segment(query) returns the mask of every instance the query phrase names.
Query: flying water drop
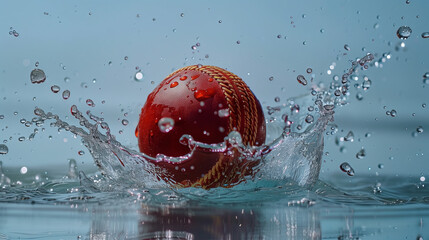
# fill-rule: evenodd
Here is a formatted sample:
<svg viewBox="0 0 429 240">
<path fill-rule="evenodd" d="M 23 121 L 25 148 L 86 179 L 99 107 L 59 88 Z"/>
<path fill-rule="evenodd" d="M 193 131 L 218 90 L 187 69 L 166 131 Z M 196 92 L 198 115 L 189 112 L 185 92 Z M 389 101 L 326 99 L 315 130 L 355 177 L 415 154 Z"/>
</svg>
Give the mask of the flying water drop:
<svg viewBox="0 0 429 240">
<path fill-rule="evenodd" d="M 174 120 L 170 118 L 166 117 L 162 118 L 158 121 L 158 126 L 161 132 L 166 133 L 170 132 L 174 127 Z"/>
<path fill-rule="evenodd" d="M 423 32 L 421 35 L 422 38 L 429 38 L 429 32 Z"/>
<path fill-rule="evenodd" d="M 307 81 L 303 75 L 298 75 L 297 77 L 297 81 L 301 84 L 305 86 L 306 84 L 307 86 Z"/>
<path fill-rule="evenodd" d="M 143 73 L 140 71 L 136 72 L 136 73 L 134 77 L 136 81 L 141 81 L 143 78 Z"/>
<path fill-rule="evenodd" d="M 410 37 L 411 33 L 412 33 L 412 29 L 410 27 L 406 26 L 402 26 L 397 30 L 397 34 L 398 38 L 403 39 L 408 39 L 406 38 Z"/>
<path fill-rule="evenodd" d="M 354 176 L 355 173 L 353 168 L 351 167 L 349 163 L 345 162 L 340 165 L 340 169 L 344 172 L 345 172 L 350 176 Z"/>
<path fill-rule="evenodd" d="M 65 90 L 64 92 L 63 90 L 62 96 L 64 100 L 67 100 L 70 96 L 70 91 L 69 90 Z"/>
<path fill-rule="evenodd" d="M 362 148 L 357 154 L 356 152 L 356 158 L 361 159 L 363 159 L 366 155 L 365 149 Z"/>
<path fill-rule="evenodd" d="M 91 107 L 94 107 L 95 105 L 92 99 L 87 99 L 86 102 L 87 105 Z"/>
<path fill-rule="evenodd" d="M 344 137 L 344 141 L 348 141 L 353 142 L 354 140 L 354 133 L 351 131 L 349 131 L 347 135 Z"/>
<path fill-rule="evenodd" d="M 46 80 L 46 76 L 43 70 L 36 68 L 37 69 L 33 69 L 30 75 L 31 82 L 34 84 L 38 84 L 42 83 Z"/>
<path fill-rule="evenodd" d="M 7 154 L 9 150 L 8 151 L 8 147 L 4 144 L 0 144 L 0 154 L 2 155 Z"/>
<path fill-rule="evenodd" d="M 60 87 L 56 85 L 52 85 L 54 86 L 51 86 L 51 91 L 54 93 L 58 93 L 60 91 Z"/>
</svg>

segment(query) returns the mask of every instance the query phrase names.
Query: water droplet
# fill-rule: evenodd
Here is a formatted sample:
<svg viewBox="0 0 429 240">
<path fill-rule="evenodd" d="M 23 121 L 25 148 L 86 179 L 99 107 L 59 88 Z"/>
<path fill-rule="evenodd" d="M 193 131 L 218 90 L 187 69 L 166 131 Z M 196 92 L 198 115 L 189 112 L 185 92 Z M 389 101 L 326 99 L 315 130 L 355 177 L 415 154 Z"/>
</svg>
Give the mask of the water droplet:
<svg viewBox="0 0 429 240">
<path fill-rule="evenodd" d="M 397 30 L 397 34 L 398 38 L 402 39 L 406 39 L 411 36 L 412 31 L 410 27 L 406 26 L 402 26 Z"/>
<path fill-rule="evenodd" d="M 303 43 L 303 45 L 307 45 L 307 41 L 303 41 L 302 45 Z"/>
<path fill-rule="evenodd" d="M 378 163 L 378 168 L 381 169 L 385 168 L 384 167 L 384 165 L 380 163 L 379 165 Z"/>
<path fill-rule="evenodd" d="M 65 90 L 64 92 L 63 90 L 62 96 L 64 100 L 67 100 L 70 96 L 70 91 L 69 90 Z"/>
<path fill-rule="evenodd" d="M 125 55 L 124 60 L 128 60 L 128 56 L 126 56 Z"/>
<path fill-rule="evenodd" d="M 0 144 L 0 154 L 5 155 L 3 154 L 7 154 L 9 150 L 8 151 L 8 147 L 4 144 Z"/>
<path fill-rule="evenodd" d="M 291 113 L 299 113 L 300 109 L 300 106 L 296 104 L 295 105 L 291 107 Z"/>
<path fill-rule="evenodd" d="M 424 130 L 422 126 L 418 126 L 416 130 L 418 133 L 422 133 Z"/>
<path fill-rule="evenodd" d="M 280 35 L 277 35 L 278 40 L 279 39 L 283 37 L 279 34 Z"/>
<path fill-rule="evenodd" d="M 82 150 L 80 150 L 79 152 L 78 150 L 78 155 L 82 156 L 83 155 L 86 153 Z"/>
<path fill-rule="evenodd" d="M 325 110 L 330 111 L 334 109 L 335 105 L 325 105 L 323 106 Z"/>
<path fill-rule="evenodd" d="M 423 78 L 428 79 L 429 79 L 429 72 L 426 72 L 423 76 Z"/>
<path fill-rule="evenodd" d="M 214 88 L 210 88 L 206 90 L 198 90 L 194 92 L 194 97 L 199 101 L 200 101 L 211 98 L 212 97 L 216 94 L 216 90 Z"/>
<path fill-rule="evenodd" d="M 174 127 L 174 120 L 172 118 L 164 117 L 165 118 L 161 118 L 158 122 L 158 126 L 161 132 L 166 133 L 170 132 Z"/>
<path fill-rule="evenodd" d="M 368 79 L 364 80 L 364 82 L 362 83 L 362 87 L 364 90 L 368 90 L 371 86 L 372 83 L 370 79 Z"/>
<path fill-rule="evenodd" d="M 4 115 L 0 115 L 0 120 L 3 119 L 4 119 Z"/>
<path fill-rule="evenodd" d="M 219 20 L 218 23 L 222 23 L 222 20 Z"/>
<path fill-rule="evenodd" d="M 340 165 L 340 169 L 344 172 L 345 172 L 350 176 L 354 176 L 355 172 L 354 174 L 354 169 L 348 164 L 350 163 L 345 162 Z"/>
<path fill-rule="evenodd" d="M 192 45 L 191 48 L 192 50 L 196 50 L 197 48 L 197 46 L 196 45 Z"/>
<path fill-rule="evenodd" d="M 25 138 L 26 137 L 22 136 L 18 138 L 18 141 L 22 142 L 23 140 L 24 142 Z"/>
<path fill-rule="evenodd" d="M 320 33 L 324 33 L 326 31 L 323 29 L 324 28 L 320 29 Z"/>
<path fill-rule="evenodd" d="M 235 42 L 238 44 L 240 44 L 240 41 L 238 40 Z"/>
<path fill-rule="evenodd" d="M 178 86 L 179 83 L 176 81 L 174 81 L 174 82 L 170 84 L 170 88 L 174 88 L 174 87 Z"/>
<path fill-rule="evenodd" d="M 87 105 L 91 107 L 94 107 L 95 105 L 93 101 L 94 100 L 88 99 L 87 98 L 86 103 Z"/>
<path fill-rule="evenodd" d="M 361 159 L 363 159 L 366 155 L 365 149 L 362 148 L 357 154 L 356 152 L 356 158 Z"/>
<path fill-rule="evenodd" d="M 349 131 L 347 135 L 344 137 L 344 141 L 348 141 L 353 142 L 354 140 L 354 133 L 351 131 Z"/>
<path fill-rule="evenodd" d="M 422 38 L 429 38 L 429 32 L 423 32 L 421 35 Z"/>
<path fill-rule="evenodd" d="M 307 68 L 306 71 L 309 75 L 310 74 L 312 73 L 312 68 Z"/>
<path fill-rule="evenodd" d="M 139 72 L 136 72 L 134 77 L 136 81 L 139 81 L 143 79 L 143 73 L 141 71 L 137 71 Z"/>
<path fill-rule="evenodd" d="M 36 83 L 37 84 L 43 83 L 46 79 L 46 76 L 43 70 L 36 68 L 37 69 L 33 69 L 30 75 L 31 82 L 34 84 Z"/>
<path fill-rule="evenodd" d="M 357 93 L 356 95 L 356 99 L 360 101 L 363 100 L 363 96 L 362 93 Z"/>
<path fill-rule="evenodd" d="M 60 91 L 60 87 L 56 85 L 52 85 L 54 86 L 51 86 L 51 91 L 54 93 L 58 93 Z"/>
<path fill-rule="evenodd" d="M 218 116 L 223 118 L 224 117 L 229 117 L 230 114 L 229 109 L 225 108 L 227 109 L 222 109 L 218 110 Z"/>
<path fill-rule="evenodd" d="M 424 182 L 426 180 L 425 177 L 426 176 L 421 176 L 420 179 L 421 182 Z"/>
<path fill-rule="evenodd" d="M 280 102 L 280 97 L 275 97 L 274 101 L 275 99 L 275 102 Z"/>
<path fill-rule="evenodd" d="M 22 174 L 26 174 L 28 170 L 27 167 L 23 166 L 20 170 L 21 175 Z"/>
<path fill-rule="evenodd" d="M 350 51 L 351 49 L 349 45 L 347 44 L 345 44 L 344 47 L 345 50 Z"/>
<path fill-rule="evenodd" d="M 183 81 L 187 79 L 187 76 L 184 76 L 180 77 L 180 80 Z"/>
<path fill-rule="evenodd" d="M 69 77 L 65 77 L 64 80 L 64 82 L 68 83 L 70 80 L 70 78 Z"/>
<path fill-rule="evenodd" d="M 183 17 L 184 17 L 184 13 L 181 13 L 180 16 Z"/>
<path fill-rule="evenodd" d="M 314 121 L 314 117 L 311 115 L 307 115 L 305 119 L 306 122 L 308 123 L 312 123 Z"/>
<path fill-rule="evenodd" d="M 422 108 L 426 108 L 426 104 L 424 102 L 422 105 Z"/>
<path fill-rule="evenodd" d="M 307 86 L 307 81 L 303 75 L 298 75 L 297 77 L 297 81 L 301 84 L 305 86 L 306 84 Z"/>
<path fill-rule="evenodd" d="M 390 111 L 390 115 L 393 117 L 396 117 L 397 114 L 396 109 L 395 111 L 394 109 Z"/>
<path fill-rule="evenodd" d="M 127 119 L 123 119 L 122 121 L 122 125 L 127 126 L 129 122 Z"/>
<path fill-rule="evenodd" d="M 274 79 L 274 77 L 272 75 L 270 78 L 269 76 L 269 81 L 273 81 Z"/>
<path fill-rule="evenodd" d="M 339 96 L 341 95 L 341 92 L 338 88 L 336 91 L 335 89 L 334 95 L 338 97 Z"/>
</svg>

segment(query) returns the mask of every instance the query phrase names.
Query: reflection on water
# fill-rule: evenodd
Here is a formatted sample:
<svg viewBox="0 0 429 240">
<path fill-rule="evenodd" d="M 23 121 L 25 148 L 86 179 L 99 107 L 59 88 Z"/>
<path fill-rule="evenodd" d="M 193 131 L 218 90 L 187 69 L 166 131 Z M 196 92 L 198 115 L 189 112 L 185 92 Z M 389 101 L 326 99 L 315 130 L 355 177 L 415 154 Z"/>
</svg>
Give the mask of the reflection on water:
<svg viewBox="0 0 429 240">
<path fill-rule="evenodd" d="M 75 204 L 54 206 L 50 205 L 0 204 L 0 213 L 3 219 L 0 223 L 0 239 L 88 239 L 92 240 L 123 239 L 292 239 L 296 240 L 309 239 L 415 239 L 419 236 L 425 237 L 429 233 L 426 226 L 429 219 L 429 210 L 420 205 L 404 207 L 397 206 L 389 207 L 379 206 L 371 209 L 344 205 L 326 205 L 278 207 L 269 203 L 255 206 L 245 204 L 228 206 L 204 205 L 196 204 L 192 207 L 187 207 L 179 203 L 172 203 L 155 205 L 138 202 L 117 201 L 102 204 L 74 203 Z M 19 224 L 25 219 L 25 226 Z"/>
<path fill-rule="evenodd" d="M 376 184 L 369 178 L 355 176 L 351 182 L 344 182 L 334 187 L 327 183 L 318 181 L 311 190 L 306 190 L 296 185 L 283 186 L 282 188 L 272 187 L 254 186 L 250 189 L 237 188 L 218 190 L 208 190 L 169 191 L 165 189 L 127 189 L 108 192 L 95 192 L 80 185 L 79 181 L 68 178 L 25 186 L 4 187 L 0 192 L 0 232 L 2 239 L 35 239 L 91 239 L 95 240 L 112 239 L 307 239 L 411 239 L 429 234 L 426 226 L 429 221 L 429 191 L 425 186 L 426 180 L 391 177 L 380 177 Z M 330 180 L 339 184 L 342 174 Z M 72 169 L 76 168 L 73 161 L 71 162 Z M 205 191 L 203 195 L 198 191 Z"/>
</svg>

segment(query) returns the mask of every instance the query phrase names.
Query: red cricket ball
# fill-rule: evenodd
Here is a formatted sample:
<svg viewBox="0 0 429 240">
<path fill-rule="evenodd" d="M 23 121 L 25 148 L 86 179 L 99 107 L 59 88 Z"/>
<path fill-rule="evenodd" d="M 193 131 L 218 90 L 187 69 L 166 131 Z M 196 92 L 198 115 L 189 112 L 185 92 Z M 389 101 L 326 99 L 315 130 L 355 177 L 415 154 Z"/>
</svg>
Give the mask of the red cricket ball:
<svg viewBox="0 0 429 240">
<path fill-rule="evenodd" d="M 148 97 L 146 102 L 141 111 L 139 123 L 136 129 L 140 151 L 145 154 L 155 158 L 157 154 L 176 157 L 185 155 L 190 152 L 189 147 L 180 143 L 180 138 L 185 134 L 191 135 L 195 141 L 211 144 L 223 142 L 225 137 L 232 131 L 238 131 L 242 137 L 243 145 L 258 146 L 264 144 L 266 135 L 265 121 L 261 105 L 250 89 L 239 77 L 228 71 L 218 67 L 195 65 L 182 68 L 172 73 L 160 83 Z M 252 174 L 252 169 L 257 163 L 253 161 L 240 160 L 225 153 L 219 153 L 203 151 L 196 149 L 190 158 L 180 162 L 158 161 L 152 161 L 155 165 L 164 170 L 163 178 L 176 186 L 183 187 L 198 187 L 207 188 L 232 186 L 242 181 L 244 176 Z"/>
</svg>

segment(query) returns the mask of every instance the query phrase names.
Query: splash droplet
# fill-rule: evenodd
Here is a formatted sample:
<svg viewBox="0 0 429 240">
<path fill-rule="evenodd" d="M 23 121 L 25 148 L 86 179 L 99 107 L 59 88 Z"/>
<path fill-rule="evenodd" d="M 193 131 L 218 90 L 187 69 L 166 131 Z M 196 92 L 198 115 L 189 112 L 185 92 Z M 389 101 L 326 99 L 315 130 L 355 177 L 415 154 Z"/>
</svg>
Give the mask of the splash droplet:
<svg viewBox="0 0 429 240">
<path fill-rule="evenodd" d="M 172 118 L 164 117 L 165 118 L 161 118 L 158 122 L 158 126 L 161 132 L 166 133 L 170 132 L 174 127 L 174 120 Z"/>
<path fill-rule="evenodd" d="M 314 117 L 311 115 L 307 115 L 305 119 L 306 122 L 308 123 L 312 123 L 314 121 Z"/>
<path fill-rule="evenodd" d="M 368 79 L 364 80 L 364 82 L 362 83 L 362 87 L 364 90 L 368 90 L 371 86 L 372 83 L 370 79 Z"/>
<path fill-rule="evenodd" d="M 7 154 L 9 150 L 7 146 L 4 144 L 0 144 L 0 154 L 5 155 L 3 154 Z"/>
<path fill-rule="evenodd" d="M 421 35 L 422 38 L 429 38 L 429 32 L 423 32 Z"/>
<path fill-rule="evenodd" d="M 313 73 L 312 72 L 312 68 L 307 68 L 306 72 L 309 74 Z"/>
<path fill-rule="evenodd" d="M 406 26 L 402 26 L 398 28 L 397 33 L 398 38 L 403 39 L 408 39 L 406 38 L 410 37 L 411 33 L 412 33 L 412 29 L 410 27 Z"/>
<path fill-rule="evenodd" d="M 136 81 L 141 81 L 143 78 L 143 73 L 140 71 L 136 72 L 136 73 L 134 77 Z"/>
<path fill-rule="evenodd" d="M 394 109 L 390 111 L 390 116 L 395 117 L 396 117 L 397 114 L 396 109 L 395 111 Z"/>
<path fill-rule="evenodd" d="M 93 101 L 94 100 L 88 99 L 87 98 L 86 103 L 87 105 L 91 107 L 94 107 L 95 105 Z"/>
<path fill-rule="evenodd" d="M 354 176 L 355 172 L 354 174 L 354 169 L 351 167 L 349 163 L 345 162 L 340 165 L 340 169 L 344 172 L 345 172 L 350 176 Z"/>
<path fill-rule="evenodd" d="M 127 119 L 124 119 L 120 122 L 122 122 L 122 125 L 127 126 L 129 122 Z"/>
<path fill-rule="evenodd" d="M 28 170 L 27 167 L 23 166 L 22 168 L 21 166 L 20 173 L 22 174 L 26 174 Z"/>
<path fill-rule="evenodd" d="M 64 100 L 67 100 L 70 96 L 70 91 L 69 90 L 65 90 L 64 92 L 63 90 L 62 96 Z"/>
<path fill-rule="evenodd" d="M 52 85 L 54 86 L 51 86 L 51 91 L 54 93 L 58 93 L 60 91 L 60 87 L 56 85 Z"/>
<path fill-rule="evenodd" d="M 38 84 L 42 83 L 46 80 L 46 76 L 43 70 L 36 68 L 37 69 L 33 69 L 30 75 L 31 82 L 34 84 Z"/>
<path fill-rule="evenodd" d="M 353 142 L 354 140 L 354 133 L 351 131 L 349 131 L 347 135 L 344 137 L 344 141 L 348 141 Z"/>
<path fill-rule="evenodd" d="M 424 130 L 422 126 L 418 126 L 416 130 L 418 133 L 422 133 Z"/>
<path fill-rule="evenodd" d="M 344 47 L 345 50 L 350 51 L 351 49 L 349 45 L 347 44 L 345 44 Z"/>
<path fill-rule="evenodd" d="M 297 77 L 297 81 L 301 84 L 305 86 L 306 84 L 307 86 L 307 81 L 303 75 L 298 75 Z"/>
<path fill-rule="evenodd" d="M 223 118 L 224 117 L 228 117 L 230 114 L 229 109 L 222 109 L 218 110 L 218 116 Z"/>
<path fill-rule="evenodd" d="M 365 149 L 362 148 L 357 154 L 356 152 L 356 158 L 361 159 L 363 159 L 366 155 Z"/>
</svg>

